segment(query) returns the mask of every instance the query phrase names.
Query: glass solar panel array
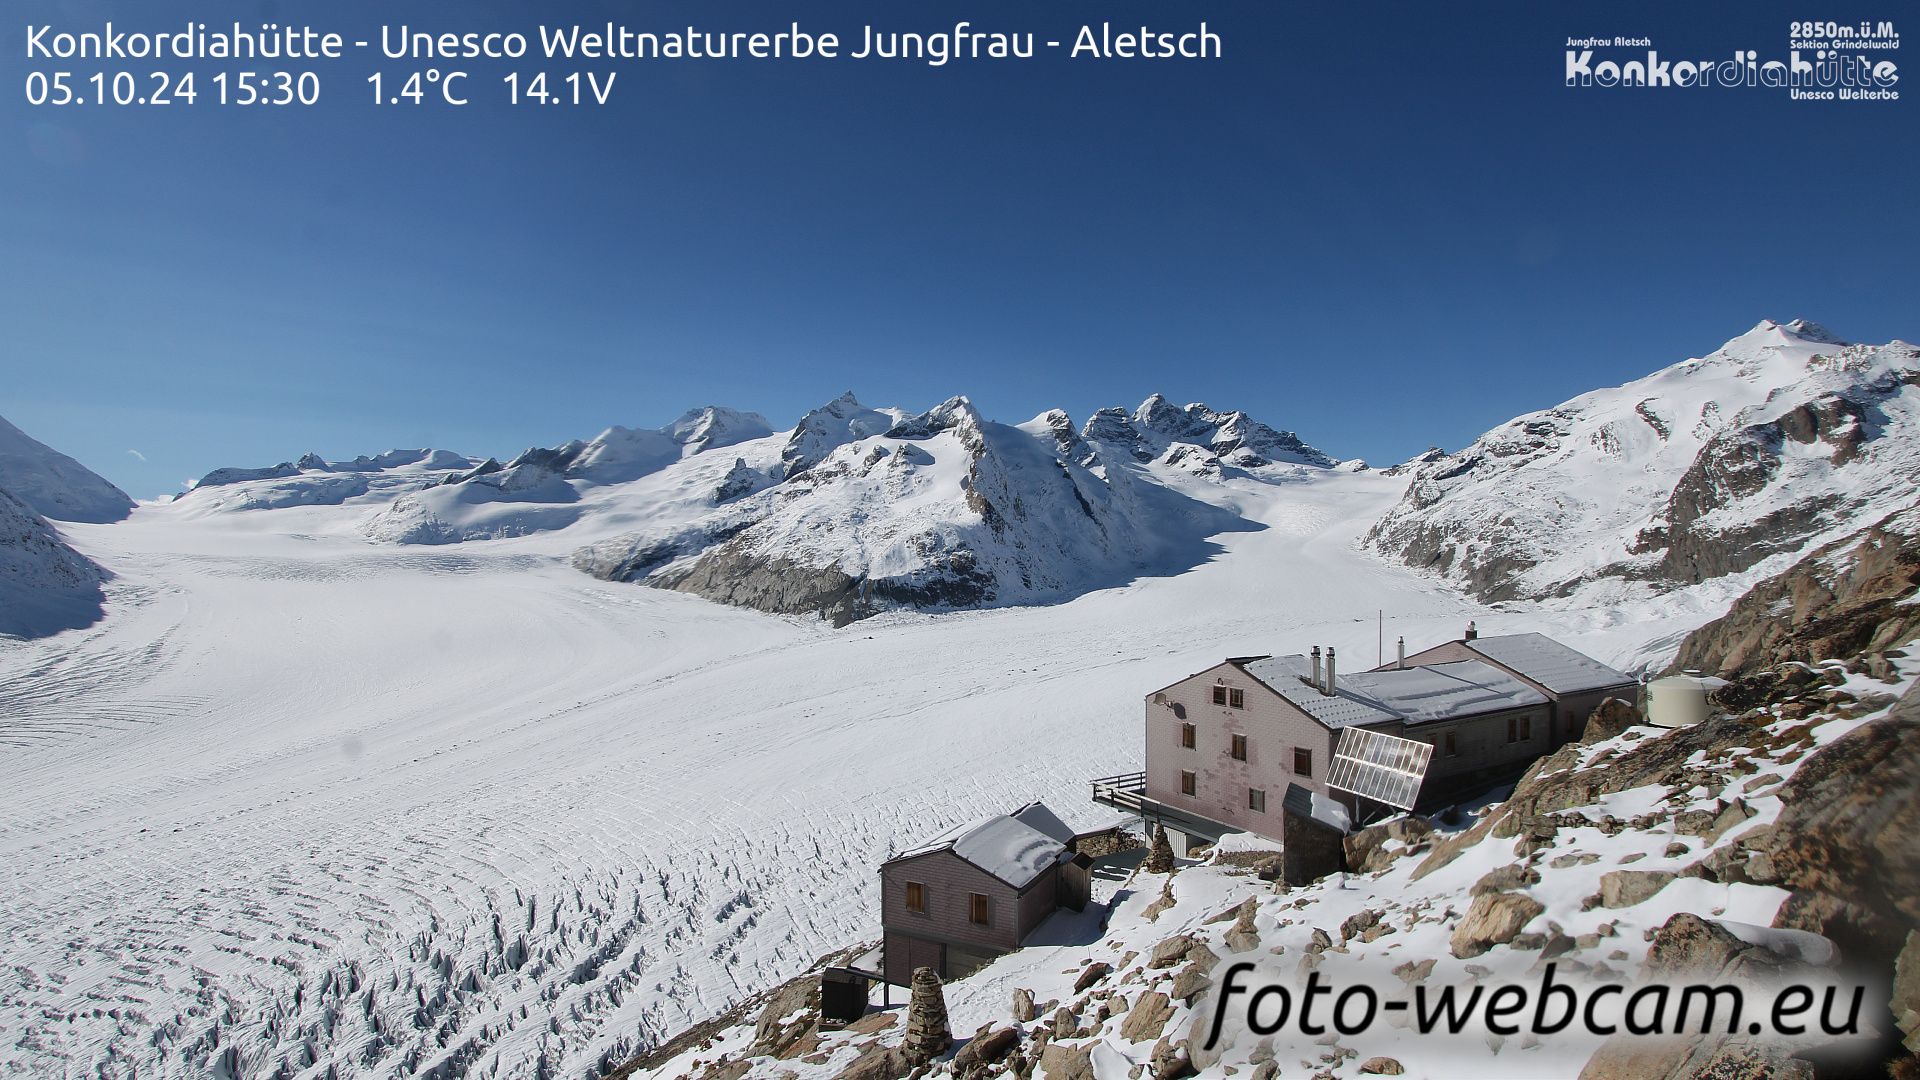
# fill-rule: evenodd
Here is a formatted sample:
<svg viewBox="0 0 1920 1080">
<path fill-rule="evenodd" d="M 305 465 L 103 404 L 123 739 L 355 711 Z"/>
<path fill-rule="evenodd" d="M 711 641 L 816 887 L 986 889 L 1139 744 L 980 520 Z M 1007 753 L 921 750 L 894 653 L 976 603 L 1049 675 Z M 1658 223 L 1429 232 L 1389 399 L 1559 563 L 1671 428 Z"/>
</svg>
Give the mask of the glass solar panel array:
<svg viewBox="0 0 1920 1080">
<path fill-rule="evenodd" d="M 1327 779 L 1328 786 L 1405 810 L 1413 809 L 1430 760 L 1433 746 L 1423 742 L 1401 738 L 1361 728 L 1345 728 L 1342 733 Z"/>
</svg>

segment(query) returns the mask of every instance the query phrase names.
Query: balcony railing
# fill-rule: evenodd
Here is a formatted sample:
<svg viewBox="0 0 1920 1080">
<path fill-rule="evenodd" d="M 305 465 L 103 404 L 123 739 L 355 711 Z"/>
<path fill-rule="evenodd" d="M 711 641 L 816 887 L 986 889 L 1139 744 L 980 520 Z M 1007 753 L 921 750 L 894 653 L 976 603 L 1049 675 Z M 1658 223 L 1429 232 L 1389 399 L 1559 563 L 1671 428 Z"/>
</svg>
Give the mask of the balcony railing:
<svg viewBox="0 0 1920 1080">
<path fill-rule="evenodd" d="M 1091 780 L 1092 796 L 1094 801 L 1139 814 L 1144 811 L 1145 773 L 1141 771 Z"/>
</svg>

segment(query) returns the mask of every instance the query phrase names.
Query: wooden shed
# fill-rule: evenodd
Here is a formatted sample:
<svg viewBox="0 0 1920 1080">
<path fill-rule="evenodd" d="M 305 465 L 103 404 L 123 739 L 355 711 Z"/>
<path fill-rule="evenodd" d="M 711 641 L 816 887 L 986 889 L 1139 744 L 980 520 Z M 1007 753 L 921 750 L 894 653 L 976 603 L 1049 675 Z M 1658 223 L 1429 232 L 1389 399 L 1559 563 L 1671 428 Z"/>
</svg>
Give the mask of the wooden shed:
<svg viewBox="0 0 1920 1080">
<path fill-rule="evenodd" d="M 881 867 L 884 974 L 890 984 L 907 985 L 915 968 L 926 965 L 946 979 L 962 977 L 1016 947 L 1059 907 L 1084 908 L 1091 892 L 1091 859 L 1081 863 L 1072 850 L 1073 832 L 1037 801 L 1009 814 L 995 815 L 964 825 L 888 861 Z"/>
</svg>

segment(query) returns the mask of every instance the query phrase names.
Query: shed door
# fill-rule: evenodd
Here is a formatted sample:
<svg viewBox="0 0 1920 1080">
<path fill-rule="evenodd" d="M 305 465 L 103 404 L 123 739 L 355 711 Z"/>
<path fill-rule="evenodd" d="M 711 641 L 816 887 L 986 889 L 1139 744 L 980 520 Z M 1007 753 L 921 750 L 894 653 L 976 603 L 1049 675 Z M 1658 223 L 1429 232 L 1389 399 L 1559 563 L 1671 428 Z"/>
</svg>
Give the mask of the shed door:
<svg viewBox="0 0 1920 1080">
<path fill-rule="evenodd" d="M 908 959 L 906 975 L 909 980 L 913 972 L 920 967 L 931 967 L 944 979 L 947 975 L 945 949 L 943 944 L 916 938 L 906 938 Z"/>
</svg>

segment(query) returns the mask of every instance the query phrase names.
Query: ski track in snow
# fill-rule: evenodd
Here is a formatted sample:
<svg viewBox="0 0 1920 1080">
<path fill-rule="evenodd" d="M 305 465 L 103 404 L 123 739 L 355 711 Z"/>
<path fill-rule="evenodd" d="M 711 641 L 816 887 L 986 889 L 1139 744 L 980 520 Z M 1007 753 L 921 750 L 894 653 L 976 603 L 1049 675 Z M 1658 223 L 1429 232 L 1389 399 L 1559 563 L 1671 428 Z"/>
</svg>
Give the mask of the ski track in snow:
<svg viewBox="0 0 1920 1080">
<path fill-rule="evenodd" d="M 1544 629 L 1611 661 L 1631 658 L 1684 630 L 1659 607 L 1500 615 L 1359 550 L 1357 538 L 1402 489 L 1386 477 L 1344 475 L 1213 492 L 1268 528 L 1218 537 L 1226 553 L 1197 568 L 1049 607 L 877 618 L 840 630 L 585 577 L 539 544 L 507 540 L 430 553 L 181 520 L 149 507 L 121 526 L 74 526 L 75 544 L 117 571 L 105 622 L 42 642 L 0 644 L 0 743 L 9 778 L 0 795 L 0 1071 L 33 1074 L 277 1076 L 580 1076 L 622 1059 L 851 942 L 875 935 L 876 866 L 892 852 L 968 818 L 1042 797 L 1072 820 L 1105 815 L 1086 801 L 1087 779 L 1139 767 L 1142 694 L 1231 654 L 1334 645 L 1357 661 L 1375 653 L 1377 608 L 1413 648 L 1456 636 L 1469 617 L 1491 632 Z"/>
</svg>

